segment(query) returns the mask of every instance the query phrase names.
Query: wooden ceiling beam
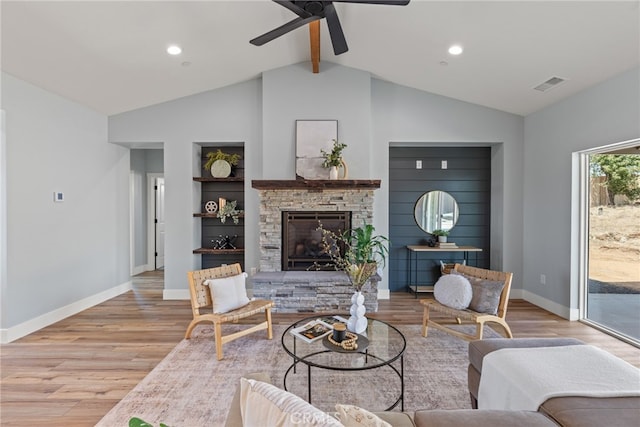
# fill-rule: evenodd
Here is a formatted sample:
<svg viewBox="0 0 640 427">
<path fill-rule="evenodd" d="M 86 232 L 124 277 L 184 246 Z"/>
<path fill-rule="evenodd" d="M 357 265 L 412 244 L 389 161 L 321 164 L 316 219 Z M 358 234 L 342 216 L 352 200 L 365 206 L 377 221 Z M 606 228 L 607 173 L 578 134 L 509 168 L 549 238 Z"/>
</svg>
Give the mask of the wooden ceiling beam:
<svg viewBox="0 0 640 427">
<path fill-rule="evenodd" d="M 310 45 L 310 50 L 311 58 L 313 73 L 319 73 L 320 51 L 320 19 L 309 23 Z"/>
</svg>

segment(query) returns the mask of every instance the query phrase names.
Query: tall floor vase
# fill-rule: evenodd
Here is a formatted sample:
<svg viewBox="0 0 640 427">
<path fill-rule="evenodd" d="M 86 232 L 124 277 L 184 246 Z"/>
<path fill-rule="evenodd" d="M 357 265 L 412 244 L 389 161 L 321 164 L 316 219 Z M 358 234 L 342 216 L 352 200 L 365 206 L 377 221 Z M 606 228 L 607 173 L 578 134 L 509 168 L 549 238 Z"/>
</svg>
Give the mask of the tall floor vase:
<svg viewBox="0 0 640 427">
<path fill-rule="evenodd" d="M 366 308 L 364 305 L 364 296 L 361 291 L 356 291 L 351 298 L 350 318 L 348 319 L 347 326 L 348 330 L 352 332 L 360 334 L 366 330 L 367 326 L 367 319 L 365 316 Z"/>
</svg>

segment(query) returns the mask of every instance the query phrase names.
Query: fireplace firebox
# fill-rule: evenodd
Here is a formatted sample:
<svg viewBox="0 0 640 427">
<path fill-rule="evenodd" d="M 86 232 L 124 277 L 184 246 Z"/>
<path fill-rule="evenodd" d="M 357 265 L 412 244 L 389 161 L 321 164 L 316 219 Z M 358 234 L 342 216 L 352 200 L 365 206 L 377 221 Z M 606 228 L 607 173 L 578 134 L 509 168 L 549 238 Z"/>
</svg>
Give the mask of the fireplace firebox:
<svg viewBox="0 0 640 427">
<path fill-rule="evenodd" d="M 322 239 L 322 233 L 319 229 L 321 224 L 323 229 L 339 234 L 351 229 L 351 212 L 345 211 L 282 211 L 282 271 L 303 271 L 311 269 L 334 270 L 333 263 L 326 251 Z M 343 253 L 345 248 L 340 248 Z"/>
</svg>

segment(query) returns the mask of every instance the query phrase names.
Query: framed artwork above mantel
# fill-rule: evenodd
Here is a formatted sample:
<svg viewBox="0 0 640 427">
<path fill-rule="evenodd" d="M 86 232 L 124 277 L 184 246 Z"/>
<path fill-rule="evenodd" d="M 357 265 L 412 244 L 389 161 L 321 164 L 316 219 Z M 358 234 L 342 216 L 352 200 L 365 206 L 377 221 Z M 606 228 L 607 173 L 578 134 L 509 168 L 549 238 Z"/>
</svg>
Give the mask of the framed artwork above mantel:
<svg viewBox="0 0 640 427">
<path fill-rule="evenodd" d="M 320 150 L 330 151 L 333 146 L 333 141 L 338 139 L 338 120 L 296 120 L 296 179 L 305 179 L 309 180 L 320 179 L 328 179 L 329 175 L 329 170 L 322 167 L 323 158 Z"/>
</svg>

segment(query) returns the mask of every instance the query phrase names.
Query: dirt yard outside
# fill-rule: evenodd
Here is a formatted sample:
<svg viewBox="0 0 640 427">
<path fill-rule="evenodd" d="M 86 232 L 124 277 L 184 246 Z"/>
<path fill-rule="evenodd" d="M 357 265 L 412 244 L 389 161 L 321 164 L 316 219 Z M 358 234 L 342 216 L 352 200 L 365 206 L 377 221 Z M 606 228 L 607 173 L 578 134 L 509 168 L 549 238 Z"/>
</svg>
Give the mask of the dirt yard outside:
<svg viewBox="0 0 640 427">
<path fill-rule="evenodd" d="M 589 278 L 604 282 L 613 283 L 640 289 L 640 204 L 623 206 L 603 206 L 590 208 L 589 258 Z"/>
</svg>

